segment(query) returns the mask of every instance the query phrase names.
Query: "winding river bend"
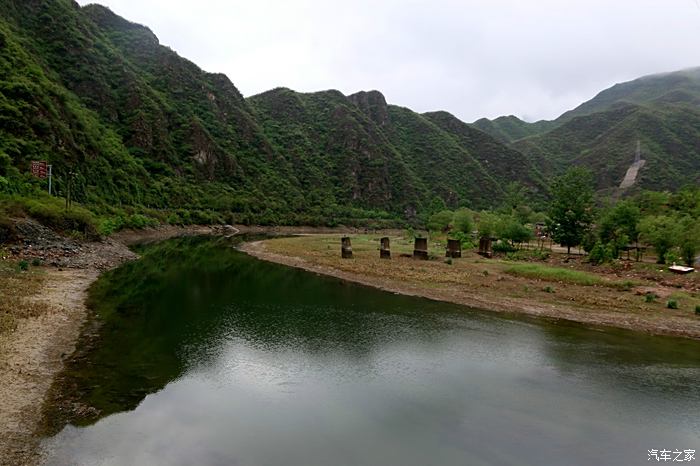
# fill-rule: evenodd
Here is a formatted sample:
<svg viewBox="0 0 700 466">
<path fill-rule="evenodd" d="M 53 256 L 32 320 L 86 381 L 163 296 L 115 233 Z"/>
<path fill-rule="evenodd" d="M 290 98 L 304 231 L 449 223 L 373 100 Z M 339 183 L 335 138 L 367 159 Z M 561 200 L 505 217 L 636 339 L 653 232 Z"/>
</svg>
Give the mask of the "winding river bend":
<svg viewBox="0 0 700 466">
<path fill-rule="evenodd" d="M 395 295 L 290 268 L 258 261 L 233 249 L 239 239 L 183 238 L 141 248 L 143 258 L 104 275 L 91 289 L 90 303 L 96 314 L 55 391 L 63 393 L 49 409 L 51 434 L 43 441 L 47 464 L 124 465 L 313 465 L 648 464 L 648 449 L 700 450 L 700 342 L 500 315 L 427 300 Z"/>
</svg>

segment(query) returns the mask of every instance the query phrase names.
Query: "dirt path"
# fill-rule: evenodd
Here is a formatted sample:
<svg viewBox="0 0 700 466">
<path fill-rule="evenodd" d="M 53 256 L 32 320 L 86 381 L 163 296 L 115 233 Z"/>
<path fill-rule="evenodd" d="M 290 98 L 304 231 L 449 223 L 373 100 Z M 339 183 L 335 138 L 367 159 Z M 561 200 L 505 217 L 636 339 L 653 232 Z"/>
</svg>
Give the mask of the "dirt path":
<svg viewBox="0 0 700 466">
<path fill-rule="evenodd" d="M 653 311 L 644 308 L 632 310 L 630 303 L 641 302 L 642 298 L 630 291 L 626 294 L 601 288 L 585 289 L 572 285 L 559 289 L 556 294 L 543 293 L 535 291 L 542 285 L 535 281 L 509 277 L 494 273 L 487 277 L 472 275 L 469 283 L 430 281 L 440 270 L 427 271 L 441 267 L 441 263 L 422 262 L 417 265 L 408 258 L 405 267 L 400 265 L 401 259 L 382 262 L 369 259 L 367 264 L 362 264 L 360 255 L 353 261 L 341 263 L 344 270 L 335 265 L 322 253 L 304 255 L 303 246 L 299 245 L 293 254 L 268 249 L 265 241 L 245 243 L 240 249 L 257 258 L 347 280 L 391 292 L 449 302 L 497 312 L 519 313 L 534 316 L 568 320 L 598 326 L 609 326 L 661 335 L 680 336 L 700 340 L 700 319 L 666 309 Z M 659 288 L 655 291 L 665 293 L 670 291 Z M 530 288 L 529 292 L 520 292 L 525 287 Z M 421 277 L 413 281 L 409 276 Z"/>
<path fill-rule="evenodd" d="M 620 191 L 626 189 L 632 186 L 635 182 L 639 171 L 645 164 L 645 160 L 641 160 L 633 163 L 628 169 L 624 178 L 621 183 L 619 187 Z"/>
</svg>

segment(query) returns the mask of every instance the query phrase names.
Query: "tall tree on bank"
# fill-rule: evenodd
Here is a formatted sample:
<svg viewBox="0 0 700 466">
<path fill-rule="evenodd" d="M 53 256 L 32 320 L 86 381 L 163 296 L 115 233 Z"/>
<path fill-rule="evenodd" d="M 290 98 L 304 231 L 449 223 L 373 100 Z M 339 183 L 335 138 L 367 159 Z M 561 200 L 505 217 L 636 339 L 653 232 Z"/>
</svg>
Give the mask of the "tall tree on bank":
<svg viewBox="0 0 700 466">
<path fill-rule="evenodd" d="M 553 180 L 551 189 L 552 193 L 552 199 L 548 213 L 548 227 L 553 240 L 566 247 L 569 254 L 572 246 L 576 246 L 580 244 L 593 219 L 593 177 L 589 170 L 579 167 L 572 167 L 565 174 Z"/>
</svg>

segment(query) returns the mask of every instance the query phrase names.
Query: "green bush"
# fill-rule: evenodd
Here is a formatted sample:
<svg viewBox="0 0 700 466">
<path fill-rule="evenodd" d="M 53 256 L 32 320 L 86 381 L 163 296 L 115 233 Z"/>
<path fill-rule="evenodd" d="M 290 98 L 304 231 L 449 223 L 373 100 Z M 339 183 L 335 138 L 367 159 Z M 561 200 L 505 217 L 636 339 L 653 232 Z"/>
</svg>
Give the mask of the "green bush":
<svg viewBox="0 0 700 466">
<path fill-rule="evenodd" d="M 613 253 L 612 248 L 600 242 L 596 242 L 589 254 L 589 260 L 592 264 L 597 265 L 608 262 L 612 261 L 613 257 Z"/>
<path fill-rule="evenodd" d="M 22 271 L 27 271 L 29 268 L 29 262 L 25 260 L 20 260 L 17 265 L 19 270 Z"/>
<path fill-rule="evenodd" d="M 509 243 L 505 241 L 499 241 L 494 243 L 493 242 L 492 249 L 494 253 L 511 253 L 516 251 L 516 248 L 515 248 Z"/>
<path fill-rule="evenodd" d="M 678 301 L 674 299 L 669 299 L 666 304 L 666 307 L 669 309 L 678 309 L 679 305 L 678 306 Z"/>
<path fill-rule="evenodd" d="M 41 259 L 37 258 L 34 258 L 31 263 L 31 265 L 37 267 L 42 265 L 42 263 Z"/>
<path fill-rule="evenodd" d="M 695 308 L 695 313 L 696 315 L 700 315 L 700 305 L 696 305 Z"/>
<path fill-rule="evenodd" d="M 657 295 L 654 293 L 653 293 L 650 292 L 645 294 L 645 302 L 648 303 L 652 303 L 656 301 Z"/>
</svg>

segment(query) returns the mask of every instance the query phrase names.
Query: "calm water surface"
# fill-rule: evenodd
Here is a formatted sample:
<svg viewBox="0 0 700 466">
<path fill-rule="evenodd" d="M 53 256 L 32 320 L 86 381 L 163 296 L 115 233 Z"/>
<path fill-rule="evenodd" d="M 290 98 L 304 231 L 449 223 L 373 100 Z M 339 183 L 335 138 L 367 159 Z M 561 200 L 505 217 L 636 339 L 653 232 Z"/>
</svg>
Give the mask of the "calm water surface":
<svg viewBox="0 0 700 466">
<path fill-rule="evenodd" d="M 90 301 L 98 316 L 64 374 L 63 388 L 75 396 L 74 403 L 95 408 L 70 417 L 57 407 L 50 413 L 56 434 L 43 441 L 48 464 L 111 465 L 438 465 L 649 464 L 647 449 L 700 449 L 700 344 L 696 342 L 497 315 L 448 304 L 395 295 L 256 260 L 234 250 L 232 241 L 190 237 L 143 248 L 144 258 L 105 275 L 92 288 Z"/>
</svg>

